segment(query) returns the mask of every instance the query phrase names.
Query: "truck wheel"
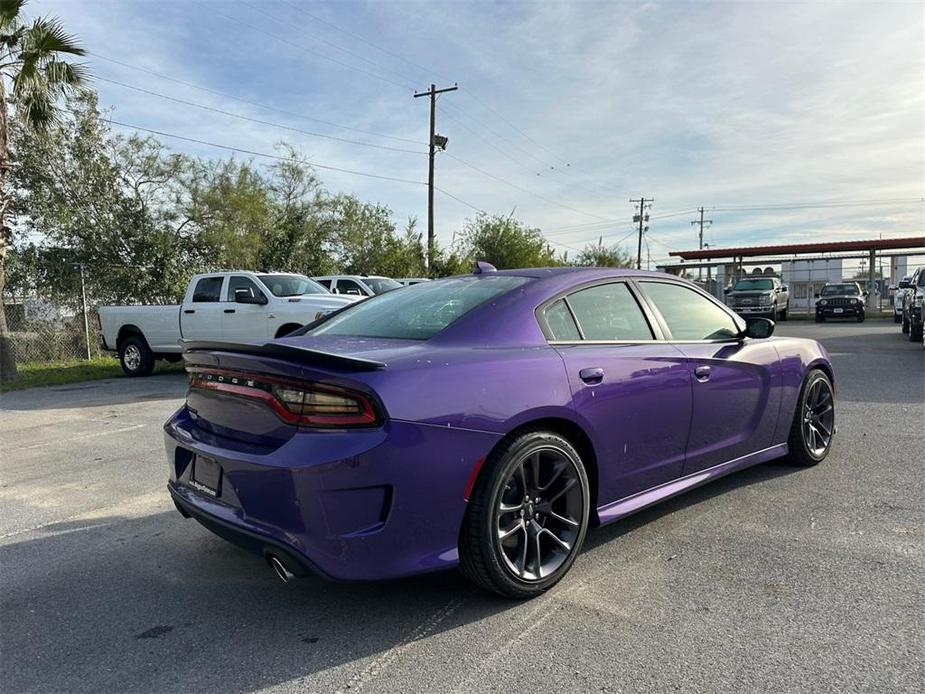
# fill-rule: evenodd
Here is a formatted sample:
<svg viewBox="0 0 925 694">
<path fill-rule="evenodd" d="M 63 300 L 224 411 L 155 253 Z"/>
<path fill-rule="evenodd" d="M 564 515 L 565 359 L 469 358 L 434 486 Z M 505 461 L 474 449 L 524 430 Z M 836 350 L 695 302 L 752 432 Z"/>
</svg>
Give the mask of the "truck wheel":
<svg viewBox="0 0 925 694">
<path fill-rule="evenodd" d="M 915 323 L 914 321 L 910 323 L 909 336 L 910 342 L 918 342 L 923 340 L 923 327 L 925 327 L 925 324 L 921 323 Z"/>
<path fill-rule="evenodd" d="M 864 322 L 865 318 L 865 313 L 861 312 L 863 313 L 858 314 L 856 318 L 857 322 L 862 323 L 860 322 Z"/>
<path fill-rule="evenodd" d="M 780 314 L 780 321 L 787 321 L 788 319 L 789 305 L 785 305 L 783 309 Z"/>
<path fill-rule="evenodd" d="M 278 329 L 275 335 L 275 338 L 279 338 L 284 337 L 299 329 L 304 326 L 297 324 L 285 324 Z"/>
<path fill-rule="evenodd" d="M 126 376 L 133 377 L 148 376 L 152 373 L 154 366 L 154 357 L 143 336 L 133 335 L 126 338 L 120 343 L 118 351 L 121 366 Z"/>
<path fill-rule="evenodd" d="M 902 321 L 901 315 L 899 314 L 895 314 L 894 312 L 894 323 L 901 323 Z"/>
</svg>

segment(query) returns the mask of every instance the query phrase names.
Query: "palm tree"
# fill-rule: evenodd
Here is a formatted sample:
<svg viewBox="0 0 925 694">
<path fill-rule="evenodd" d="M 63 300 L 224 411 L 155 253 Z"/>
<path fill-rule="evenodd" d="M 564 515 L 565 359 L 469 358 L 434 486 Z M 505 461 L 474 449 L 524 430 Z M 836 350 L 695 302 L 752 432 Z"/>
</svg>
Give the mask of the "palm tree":
<svg viewBox="0 0 925 694">
<path fill-rule="evenodd" d="M 12 229 L 8 223 L 12 210 L 12 197 L 7 188 L 10 166 L 7 79 L 11 85 L 11 96 L 15 103 L 17 114 L 28 129 L 41 130 L 54 122 L 58 115 L 57 101 L 81 87 L 87 77 L 84 66 L 67 62 L 59 58 L 63 54 L 81 56 L 85 53 L 73 36 L 66 33 L 60 21 L 54 18 L 36 18 L 30 25 L 24 22 L 22 10 L 26 0 L 0 0 L 0 381 L 13 381 L 16 377 L 16 366 L 2 298 L 5 281 L 5 257 L 12 244 Z"/>
</svg>

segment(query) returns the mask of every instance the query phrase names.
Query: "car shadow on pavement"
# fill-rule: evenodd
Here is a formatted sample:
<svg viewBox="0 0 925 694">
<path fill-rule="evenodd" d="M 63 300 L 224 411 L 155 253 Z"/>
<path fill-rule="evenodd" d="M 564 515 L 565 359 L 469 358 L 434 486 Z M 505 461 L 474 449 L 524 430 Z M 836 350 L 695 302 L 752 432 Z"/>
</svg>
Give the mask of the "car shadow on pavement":
<svg viewBox="0 0 925 694">
<path fill-rule="evenodd" d="M 801 472 L 806 469 L 783 462 L 772 461 L 741 470 L 720 478 L 649 507 L 611 524 L 594 529 L 589 532 L 584 547 L 584 552 L 589 550 L 671 514 L 710 500 L 736 490 L 777 478 Z"/>
<path fill-rule="evenodd" d="M 250 691 L 312 675 L 312 689 L 328 677 L 322 688 L 334 691 L 359 683 L 408 643 L 524 605 L 475 590 L 455 570 L 381 583 L 339 584 L 311 578 L 283 585 L 260 559 L 214 537 L 194 522 L 171 511 L 138 518 L 113 517 L 47 525 L 48 537 L 0 545 L 0 575 L 3 584 L 0 679 L 8 691 Z M 672 513 L 742 487 L 788 474 L 797 468 L 772 464 L 753 467 L 692 491 L 589 534 L 586 551 Z"/>
<path fill-rule="evenodd" d="M 415 640 L 500 612 L 518 605 L 477 591 L 454 571 L 382 583 L 338 584 L 311 577 L 284 585 L 261 559 L 215 537 L 193 522 L 172 511 L 138 518 L 108 517 L 81 523 L 58 524 L 54 535 L 0 546 L 0 617 L 4 626 L 0 633 L 0 680 L 5 691 L 251 691 L 308 676 L 330 678 L 324 689 L 334 691 L 362 679 L 379 657 Z"/>
<path fill-rule="evenodd" d="M 187 376 L 182 373 L 154 374 L 144 379 L 117 378 L 89 381 L 57 386 L 31 388 L 0 394 L 0 411 L 33 411 L 74 407 L 100 407 L 170 399 L 181 400 L 185 395 L 187 387 Z"/>
</svg>

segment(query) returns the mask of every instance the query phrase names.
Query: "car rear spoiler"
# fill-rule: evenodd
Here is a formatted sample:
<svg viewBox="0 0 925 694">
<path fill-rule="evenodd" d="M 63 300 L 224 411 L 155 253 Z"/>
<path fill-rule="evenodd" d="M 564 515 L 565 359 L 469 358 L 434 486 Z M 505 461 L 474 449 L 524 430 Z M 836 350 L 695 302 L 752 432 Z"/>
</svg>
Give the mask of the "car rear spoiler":
<svg viewBox="0 0 925 694">
<path fill-rule="evenodd" d="M 301 363 L 316 363 L 321 362 L 336 366 L 357 370 L 374 370 L 386 368 L 387 364 L 384 362 L 340 354 L 278 342 L 234 342 L 191 340 L 180 340 L 180 345 L 184 354 L 189 352 L 212 351 L 228 352 L 286 358 Z"/>
</svg>

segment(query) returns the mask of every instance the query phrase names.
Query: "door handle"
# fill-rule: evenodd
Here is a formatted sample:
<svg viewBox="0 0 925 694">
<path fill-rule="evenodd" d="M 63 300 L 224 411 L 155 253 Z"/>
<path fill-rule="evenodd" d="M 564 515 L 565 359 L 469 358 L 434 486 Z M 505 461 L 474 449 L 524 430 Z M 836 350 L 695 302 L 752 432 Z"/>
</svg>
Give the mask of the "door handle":
<svg viewBox="0 0 925 694">
<path fill-rule="evenodd" d="M 604 372 L 603 368 L 597 367 L 585 368 L 580 370 L 579 375 L 582 381 L 589 385 L 595 385 L 601 383 L 604 377 Z"/>
<path fill-rule="evenodd" d="M 195 310 L 191 309 L 186 309 L 182 312 L 184 312 L 184 314 L 194 314 L 195 312 Z"/>
<path fill-rule="evenodd" d="M 709 380 L 711 372 L 711 367 L 704 365 L 695 368 L 694 374 L 697 380 L 701 382 L 705 382 Z"/>
<path fill-rule="evenodd" d="M 224 309 L 224 313 L 227 314 L 231 314 L 235 313 L 235 309 Z"/>
</svg>

